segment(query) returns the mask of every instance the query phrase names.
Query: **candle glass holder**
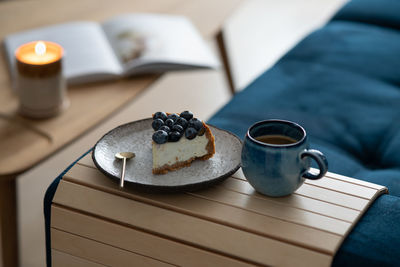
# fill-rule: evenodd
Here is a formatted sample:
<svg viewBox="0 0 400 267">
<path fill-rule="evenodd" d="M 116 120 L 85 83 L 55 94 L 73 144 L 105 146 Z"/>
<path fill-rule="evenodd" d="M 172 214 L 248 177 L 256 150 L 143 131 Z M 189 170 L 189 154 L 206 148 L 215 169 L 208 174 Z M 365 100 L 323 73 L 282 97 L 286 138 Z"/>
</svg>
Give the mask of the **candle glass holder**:
<svg viewBox="0 0 400 267">
<path fill-rule="evenodd" d="M 19 112 L 21 115 L 33 118 L 47 118 L 57 115 L 67 108 L 69 104 L 66 94 L 66 81 L 63 75 L 62 66 L 64 52 L 62 47 L 56 43 L 39 41 L 25 44 L 18 48 L 15 53 L 16 57 L 16 86 L 19 99 Z"/>
</svg>

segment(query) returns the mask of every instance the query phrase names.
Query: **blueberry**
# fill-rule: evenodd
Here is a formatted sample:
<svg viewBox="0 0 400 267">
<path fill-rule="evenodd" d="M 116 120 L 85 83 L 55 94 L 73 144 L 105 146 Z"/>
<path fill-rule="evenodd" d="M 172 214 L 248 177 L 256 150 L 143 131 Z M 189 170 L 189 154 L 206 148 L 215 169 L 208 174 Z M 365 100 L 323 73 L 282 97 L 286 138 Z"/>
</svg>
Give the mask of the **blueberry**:
<svg viewBox="0 0 400 267">
<path fill-rule="evenodd" d="M 190 140 L 196 137 L 197 134 L 197 130 L 195 128 L 189 127 L 188 127 L 185 132 L 185 137 Z"/>
<path fill-rule="evenodd" d="M 181 117 L 187 120 L 188 121 L 193 118 L 193 113 L 192 113 L 189 111 L 182 111 L 184 112 L 180 113 L 180 117 Z"/>
<path fill-rule="evenodd" d="M 203 136 L 205 132 L 205 128 L 203 125 L 202 128 L 198 131 L 198 135 L 201 136 Z"/>
<path fill-rule="evenodd" d="M 156 131 L 162 126 L 164 125 L 164 121 L 161 119 L 156 119 L 154 120 L 153 120 L 152 124 L 152 128 Z"/>
<path fill-rule="evenodd" d="M 168 119 L 166 120 L 165 121 L 165 125 L 171 128 L 172 128 L 173 124 L 174 126 L 174 121 L 172 119 Z"/>
<path fill-rule="evenodd" d="M 168 140 L 171 142 L 176 142 L 180 140 L 178 139 L 180 139 L 182 135 L 181 133 L 177 131 L 174 131 L 170 133 L 169 136 Z"/>
<path fill-rule="evenodd" d="M 154 121 L 156 119 L 160 119 L 164 121 L 167 119 L 167 116 L 165 112 L 156 112 L 153 116 Z"/>
<path fill-rule="evenodd" d="M 162 130 L 168 133 L 171 131 L 169 127 L 165 125 L 161 126 L 158 130 Z"/>
<path fill-rule="evenodd" d="M 167 142 L 168 140 L 168 133 L 162 130 L 159 130 L 155 132 L 152 137 L 153 141 L 158 144 L 162 144 Z"/>
<path fill-rule="evenodd" d="M 189 122 L 188 127 L 192 127 L 196 129 L 197 131 L 202 130 L 200 129 L 204 126 L 203 125 L 202 121 L 201 121 L 196 118 L 192 118 Z"/>
<path fill-rule="evenodd" d="M 180 116 L 175 113 L 171 113 L 173 114 L 168 115 L 168 117 L 166 118 L 171 119 L 175 122 L 176 122 L 176 121 L 179 117 Z"/>
<path fill-rule="evenodd" d="M 181 117 L 179 117 L 175 123 L 176 124 L 182 126 L 183 129 L 186 129 L 188 124 L 187 120 L 185 118 Z"/>
<path fill-rule="evenodd" d="M 175 124 L 174 126 L 173 124 L 172 131 L 177 131 L 181 133 L 184 131 L 183 127 L 179 125 Z"/>
</svg>

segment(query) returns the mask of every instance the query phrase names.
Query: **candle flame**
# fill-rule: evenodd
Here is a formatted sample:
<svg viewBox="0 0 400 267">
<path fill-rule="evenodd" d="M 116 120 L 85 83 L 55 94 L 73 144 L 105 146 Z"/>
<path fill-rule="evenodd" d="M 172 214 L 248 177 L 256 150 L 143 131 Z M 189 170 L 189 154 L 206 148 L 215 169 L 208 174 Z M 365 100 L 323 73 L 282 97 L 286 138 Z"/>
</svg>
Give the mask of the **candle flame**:
<svg viewBox="0 0 400 267">
<path fill-rule="evenodd" d="M 38 41 L 35 46 L 35 53 L 40 56 L 44 55 L 46 52 L 46 46 L 44 42 L 42 41 Z"/>
</svg>

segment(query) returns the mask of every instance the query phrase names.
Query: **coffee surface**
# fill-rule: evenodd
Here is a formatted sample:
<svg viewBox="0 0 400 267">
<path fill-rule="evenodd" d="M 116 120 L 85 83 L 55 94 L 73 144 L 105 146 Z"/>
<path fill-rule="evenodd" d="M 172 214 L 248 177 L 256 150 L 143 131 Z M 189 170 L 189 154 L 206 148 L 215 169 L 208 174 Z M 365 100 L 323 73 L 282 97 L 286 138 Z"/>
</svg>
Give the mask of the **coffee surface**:
<svg viewBox="0 0 400 267">
<path fill-rule="evenodd" d="M 261 142 L 269 144 L 274 144 L 281 145 L 288 144 L 292 144 L 297 142 L 298 141 L 290 137 L 282 135 L 263 135 L 261 136 L 255 137 L 255 139 Z"/>
</svg>

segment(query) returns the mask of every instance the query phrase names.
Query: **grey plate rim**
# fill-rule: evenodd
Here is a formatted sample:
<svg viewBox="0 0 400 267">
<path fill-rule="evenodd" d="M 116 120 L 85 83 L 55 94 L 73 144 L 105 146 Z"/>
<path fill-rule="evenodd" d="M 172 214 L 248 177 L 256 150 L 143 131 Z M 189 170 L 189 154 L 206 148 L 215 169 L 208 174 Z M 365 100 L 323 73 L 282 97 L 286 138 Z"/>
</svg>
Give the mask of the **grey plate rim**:
<svg viewBox="0 0 400 267">
<path fill-rule="evenodd" d="M 129 181 L 125 180 L 125 187 L 132 187 L 139 190 L 147 192 L 164 193 L 170 193 L 183 192 L 185 191 L 190 192 L 200 190 L 221 182 L 233 174 L 241 167 L 240 161 L 236 166 L 229 171 L 219 176 L 206 181 L 201 182 L 175 186 L 165 186 L 145 184 Z M 119 182 L 120 177 L 115 176 L 103 168 L 101 166 L 97 161 L 95 155 L 96 147 L 104 138 L 120 128 L 126 127 L 132 124 L 142 122 L 148 120 L 152 120 L 152 118 L 146 118 L 140 120 L 132 121 L 118 126 L 110 130 L 101 137 L 96 143 L 93 148 L 92 153 L 92 159 L 97 169 L 101 171 L 103 174 L 112 179 Z M 230 135 L 238 141 L 242 146 L 243 142 L 238 136 L 231 132 L 207 123 L 207 125 L 212 127 L 218 130 L 225 132 Z"/>
</svg>

